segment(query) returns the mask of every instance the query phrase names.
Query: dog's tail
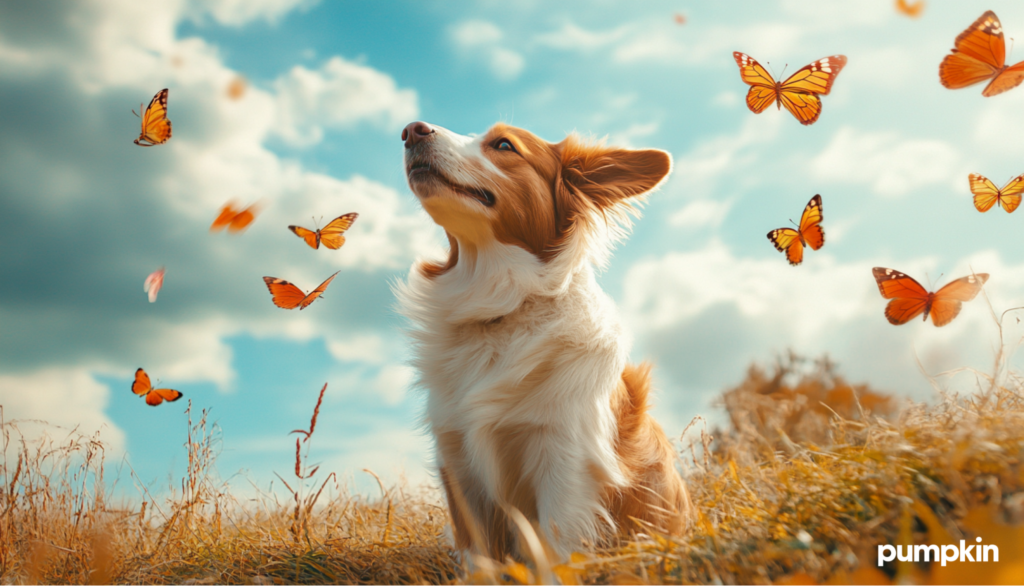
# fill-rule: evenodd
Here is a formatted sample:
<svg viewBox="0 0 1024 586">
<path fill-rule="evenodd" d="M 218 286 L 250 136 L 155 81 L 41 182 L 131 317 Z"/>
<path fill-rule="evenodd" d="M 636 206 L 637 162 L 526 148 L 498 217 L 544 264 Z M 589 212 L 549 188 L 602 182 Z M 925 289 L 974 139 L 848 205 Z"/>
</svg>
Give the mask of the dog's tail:
<svg viewBox="0 0 1024 586">
<path fill-rule="evenodd" d="M 653 530 L 671 534 L 682 533 L 690 512 L 690 502 L 685 486 L 677 469 L 675 450 L 660 426 L 649 414 L 649 396 L 652 383 L 650 362 L 639 365 L 627 365 L 623 372 L 621 382 L 613 400 L 613 407 L 618 423 L 618 439 L 616 448 L 623 471 L 629 480 L 629 486 L 618 492 L 609 508 L 620 529 Z M 636 527 L 634 519 L 652 527 Z"/>
</svg>

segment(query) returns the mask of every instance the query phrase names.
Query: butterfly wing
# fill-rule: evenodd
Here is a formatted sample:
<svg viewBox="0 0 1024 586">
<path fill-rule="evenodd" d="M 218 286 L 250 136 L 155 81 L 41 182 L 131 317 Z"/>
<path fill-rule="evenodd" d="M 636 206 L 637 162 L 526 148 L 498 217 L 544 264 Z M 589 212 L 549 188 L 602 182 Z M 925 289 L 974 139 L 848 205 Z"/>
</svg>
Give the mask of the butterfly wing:
<svg viewBox="0 0 1024 586">
<path fill-rule="evenodd" d="M 349 229 L 359 215 L 356 213 L 347 213 L 333 220 L 320 230 L 320 241 L 327 247 L 331 249 L 338 249 L 346 242 L 343 233 Z"/>
<path fill-rule="evenodd" d="M 138 368 L 135 374 L 135 379 L 132 385 L 132 391 L 134 394 L 142 396 L 147 394 L 152 390 L 150 378 L 143 368 Z"/>
<path fill-rule="evenodd" d="M 898 298 L 890 301 L 885 308 L 885 316 L 892 325 L 901 325 L 906 323 L 913 319 L 922 313 L 927 306 L 927 298 L 923 299 L 913 298 Z"/>
<path fill-rule="evenodd" d="M 824 243 L 824 232 L 820 224 L 823 219 L 821 195 L 815 195 L 806 206 L 801 218 L 799 229 L 804 241 L 814 250 L 820 249 Z"/>
<path fill-rule="evenodd" d="M 166 118 L 167 110 L 168 89 L 165 88 L 155 95 L 142 115 L 141 132 L 139 138 L 133 140 L 135 144 L 141 146 L 152 146 L 166 142 L 171 136 L 171 122 Z"/>
<path fill-rule="evenodd" d="M 802 124 L 807 125 L 813 124 L 820 115 L 821 109 L 821 101 L 815 94 L 791 92 L 789 93 L 780 94 L 779 100 Z"/>
<path fill-rule="evenodd" d="M 835 79 L 847 62 L 847 58 L 841 54 L 820 59 L 800 69 L 787 79 L 781 86 L 779 92 L 779 100 L 802 124 L 807 125 L 814 123 L 820 115 L 821 109 L 821 102 L 818 96 L 828 94 Z"/>
<path fill-rule="evenodd" d="M 1000 198 L 1000 192 L 990 180 L 979 174 L 969 174 L 970 189 L 974 197 L 974 205 L 979 212 L 987 212 Z"/>
<path fill-rule="evenodd" d="M 259 207 L 257 204 L 253 204 L 236 214 L 228 223 L 228 230 L 231 232 L 239 232 L 245 230 L 254 220 L 259 211 Z"/>
<path fill-rule="evenodd" d="M 293 309 L 301 304 L 305 300 L 306 296 L 298 287 L 285 280 L 271 277 L 263 277 L 263 278 L 272 296 L 272 300 L 275 305 L 281 308 L 288 309 Z"/>
<path fill-rule="evenodd" d="M 982 92 L 983 97 L 990 97 L 1002 93 L 1019 85 L 1024 81 L 1024 62 L 1020 62 L 1001 71 L 989 84 Z"/>
<path fill-rule="evenodd" d="M 741 79 L 747 84 L 752 86 L 748 92 L 746 100 L 749 109 L 755 113 L 760 113 L 770 105 L 776 101 L 777 97 L 775 80 L 758 62 L 748 55 L 740 52 L 734 52 L 733 56 L 740 69 Z"/>
<path fill-rule="evenodd" d="M 835 79 L 848 62 L 847 58 L 843 55 L 832 55 L 818 60 L 798 70 L 781 85 L 781 92 L 802 92 L 827 95 L 830 91 Z"/>
<path fill-rule="evenodd" d="M 181 392 L 173 389 L 160 388 L 151 390 L 146 396 L 146 403 L 151 406 L 156 406 L 165 401 L 172 402 L 180 399 L 183 395 Z"/>
<path fill-rule="evenodd" d="M 750 110 L 755 113 L 760 113 L 773 103 L 778 99 L 777 91 L 773 88 L 768 88 L 760 86 L 756 86 L 750 88 L 746 97 L 746 102 Z"/>
<path fill-rule="evenodd" d="M 320 242 L 320 231 L 312 231 L 302 227 L 293 225 L 289 225 L 288 228 L 294 233 L 304 239 L 304 240 L 311 248 L 318 249 Z"/>
<path fill-rule="evenodd" d="M 885 317 L 894 325 L 901 325 L 909 321 L 922 313 L 929 302 L 929 294 L 917 281 L 905 274 L 895 270 L 876 266 L 872 271 L 882 297 L 891 300 L 885 310 Z"/>
<path fill-rule="evenodd" d="M 993 77 L 999 70 L 986 63 L 963 54 L 954 52 L 944 58 L 940 66 L 940 81 L 944 87 L 951 89 L 960 89 L 980 82 Z"/>
<path fill-rule="evenodd" d="M 239 212 L 234 207 L 233 202 L 229 202 L 222 207 L 217 217 L 210 226 L 210 231 L 215 231 L 220 230 L 229 225 Z"/>
<path fill-rule="evenodd" d="M 974 299 L 990 276 L 985 273 L 971 275 L 955 280 L 938 290 L 934 295 L 930 313 L 934 325 L 939 328 L 949 323 L 958 315 L 962 307 L 962 303 Z"/>
<path fill-rule="evenodd" d="M 801 263 L 803 258 L 803 244 L 800 239 L 800 234 L 795 230 L 791 228 L 779 228 L 768 233 L 767 237 L 780 252 L 785 252 L 787 259 L 791 265 L 795 266 Z"/>
<path fill-rule="evenodd" d="M 338 271 L 325 280 L 322 284 L 315 289 L 301 301 L 300 311 L 308 306 L 325 292 L 326 289 L 340 271 Z"/>
<path fill-rule="evenodd" d="M 1012 213 L 1021 203 L 1024 192 L 1024 173 L 1012 180 L 999 191 L 1000 195 L 1000 203 L 1007 213 Z"/>
<path fill-rule="evenodd" d="M 910 4 L 905 0 L 896 0 L 896 7 L 899 12 L 911 18 L 916 18 L 920 16 L 923 11 L 925 4 L 924 0 L 920 0 L 914 4 Z"/>
<path fill-rule="evenodd" d="M 946 56 L 940 65 L 940 82 L 949 89 L 959 89 L 985 80 L 995 76 L 1004 68 L 1005 48 L 1001 24 L 992 10 L 986 12 L 956 38 L 955 47 L 950 55 Z"/>
<path fill-rule="evenodd" d="M 157 300 L 157 295 L 161 288 L 164 279 L 165 269 L 162 267 L 148 276 L 147 277 L 144 283 L 144 291 L 148 293 L 149 302 L 153 303 Z"/>
</svg>

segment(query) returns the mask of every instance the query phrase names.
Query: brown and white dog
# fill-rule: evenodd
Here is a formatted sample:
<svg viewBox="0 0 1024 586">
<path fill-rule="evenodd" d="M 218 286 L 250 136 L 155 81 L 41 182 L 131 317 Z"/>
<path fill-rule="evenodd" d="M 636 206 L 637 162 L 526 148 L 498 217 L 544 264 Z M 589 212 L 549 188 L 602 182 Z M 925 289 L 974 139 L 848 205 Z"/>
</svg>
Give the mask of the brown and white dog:
<svg viewBox="0 0 1024 586">
<path fill-rule="evenodd" d="M 618 322 L 613 304 L 595 282 L 594 267 L 604 265 L 614 243 L 626 234 L 632 202 L 659 186 L 671 170 L 670 154 L 659 150 L 628 150 L 583 143 L 575 134 L 553 145 L 522 129 L 499 123 L 480 136 L 469 137 L 416 121 L 403 130 L 405 168 L 410 187 L 433 220 L 445 229 L 450 245 L 448 258 L 439 262 L 419 261 L 397 291 L 402 312 L 410 319 L 418 384 L 428 392 L 426 421 L 436 441 L 436 462 L 447 494 L 457 546 L 466 550 L 476 544 L 498 560 L 509 554 L 522 557 L 513 508 L 538 527 L 545 542 L 563 558 L 586 542 L 596 543 L 616 531 L 681 532 L 690 506 L 685 487 L 676 469 L 674 449 L 648 411 L 650 365 L 627 365 L 629 342 Z"/>
</svg>

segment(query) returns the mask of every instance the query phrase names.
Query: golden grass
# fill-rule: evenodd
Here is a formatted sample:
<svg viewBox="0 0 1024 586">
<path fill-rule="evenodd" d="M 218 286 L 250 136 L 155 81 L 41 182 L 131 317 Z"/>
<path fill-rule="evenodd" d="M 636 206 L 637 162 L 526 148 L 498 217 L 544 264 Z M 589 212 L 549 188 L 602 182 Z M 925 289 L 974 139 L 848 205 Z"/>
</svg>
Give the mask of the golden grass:
<svg viewBox="0 0 1024 586">
<path fill-rule="evenodd" d="M 266 493 L 253 504 L 240 502 L 213 480 L 213 448 L 205 413 L 189 425 L 188 472 L 177 495 L 154 497 L 143 490 L 139 503 L 112 505 L 104 494 L 103 445 L 88 436 L 32 443 L 21 440 L 16 423 L 3 423 L 4 449 L 17 456 L 4 462 L 0 520 L 0 580 L 6 583 L 377 583 L 538 582 L 555 576 L 564 583 L 879 583 L 1022 582 L 1024 568 L 1024 387 L 1011 377 L 967 396 L 943 395 L 933 404 L 900 403 L 892 397 L 845 382 L 826 359 L 812 362 L 790 355 L 769 370 L 752 366 L 743 382 L 719 399 L 728 416 L 728 428 L 709 432 L 696 424 L 682 453 L 697 514 L 691 532 L 682 539 L 647 534 L 638 526 L 631 538 L 582 551 L 552 568 L 541 561 L 524 564 L 476 559 L 472 568 L 462 565 L 444 537 L 448 516 L 437 491 L 381 487 L 380 499 L 348 495 L 333 476 L 307 466 L 321 395 L 308 430 L 296 430 L 296 467 L 283 476 L 285 499 Z M 1001 547 L 1001 562 L 988 564 L 895 562 L 878 569 L 875 550 L 879 544 L 954 544 L 978 536 Z"/>
<path fill-rule="evenodd" d="M 443 536 L 448 514 L 434 493 L 425 489 L 409 493 L 399 488 L 383 491 L 380 499 L 371 500 L 346 494 L 332 473 L 318 481 L 317 470 L 306 465 L 319 407 L 319 400 L 309 430 L 298 430 L 296 468 L 285 482 L 289 494 L 283 503 L 276 494 L 262 494 L 255 504 L 238 502 L 225 487 L 213 481 L 214 447 L 205 411 L 193 424 L 189 405 L 188 470 L 178 494 L 153 498 L 143 488 L 140 503 L 113 505 L 105 496 L 103 446 L 94 438 L 71 435 L 64 441 L 23 442 L 16 423 L 3 424 L 5 453 L 13 440 L 17 457 L 3 464 L 3 491 L 0 518 L 0 581 L 7 583 L 109 583 L 276 584 L 299 583 L 451 583 L 461 571 Z"/>
</svg>

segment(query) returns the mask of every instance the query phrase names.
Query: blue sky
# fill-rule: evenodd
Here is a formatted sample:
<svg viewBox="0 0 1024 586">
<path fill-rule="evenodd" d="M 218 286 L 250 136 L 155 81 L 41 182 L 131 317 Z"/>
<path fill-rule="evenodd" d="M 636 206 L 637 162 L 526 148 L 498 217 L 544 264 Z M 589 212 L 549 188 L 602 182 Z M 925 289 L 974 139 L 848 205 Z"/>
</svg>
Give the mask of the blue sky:
<svg viewBox="0 0 1024 586">
<path fill-rule="evenodd" d="M 417 118 L 469 135 L 504 120 L 554 142 L 574 131 L 622 146 L 663 148 L 672 154 L 676 168 L 600 278 L 634 339 L 633 359 L 655 361 L 658 419 L 675 436 L 695 414 L 716 417 L 711 402 L 718 391 L 741 380 L 751 361 L 768 362 L 788 348 L 813 356 L 828 352 L 849 379 L 923 400 L 932 392 L 914 357 L 932 374 L 964 366 L 989 371 L 1000 336 L 985 298 L 979 298 L 945 329 L 916 322 L 897 328 L 886 322 L 870 267 L 889 266 L 939 285 L 974 270 L 993 274 L 985 290 L 996 313 L 1024 304 L 1024 248 L 1019 246 L 1021 217 L 996 210 L 980 215 L 972 207 L 966 175 L 979 172 L 1001 184 L 1024 171 L 1024 144 L 1015 136 L 1024 123 L 1024 88 L 986 99 L 978 86 L 952 92 L 939 85 L 937 68 L 956 36 L 987 8 L 998 13 L 1008 37 L 1024 35 L 1024 6 L 1012 1 L 929 4 L 920 20 L 899 16 L 889 1 L 776 0 L 765 2 L 322 2 L 287 0 L 194 2 L 174 0 L 155 5 L 121 2 L 0 4 L 0 263 L 8 285 L 0 289 L 0 401 L 7 417 L 96 431 L 156 489 L 184 471 L 185 401 L 150 409 L 128 391 L 138 366 L 211 413 L 222 431 L 221 475 L 265 483 L 292 465 L 290 430 L 305 426 L 321 384 L 330 382 L 311 456 L 333 472 L 358 479 L 366 466 L 389 480 L 429 481 L 429 440 L 419 429 L 422 395 L 409 387 L 412 376 L 391 289 L 416 258 L 441 255 L 444 235 L 418 207 L 402 175 L 400 129 Z M 757 117 L 746 108 L 732 50 L 747 52 L 782 77 L 820 57 L 841 53 L 849 58 L 815 125 L 806 128 L 773 107 Z M 791 268 L 764 235 L 789 223 L 816 192 L 823 195 L 827 245 Z M 167 86 L 174 137 L 150 150 L 133 146 L 139 123 L 130 111 Z M 354 211 L 361 214 L 341 251 L 311 250 L 285 228 Z M 324 297 L 302 313 L 274 308 L 260 277 L 283 277 L 309 290 L 337 269 L 341 272 Z M 206 232 L 219 207 L 229 199 L 265 202 L 265 211 L 242 236 Z M 141 282 L 162 264 L 168 273 L 157 303 L 148 304 Z M 242 99 L 230 100 L 225 89 L 239 75 L 248 81 Z M 688 16 L 684 27 L 672 21 L 675 11 Z"/>
</svg>

